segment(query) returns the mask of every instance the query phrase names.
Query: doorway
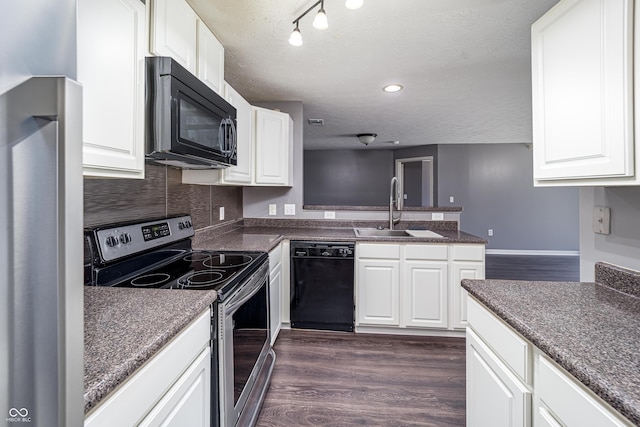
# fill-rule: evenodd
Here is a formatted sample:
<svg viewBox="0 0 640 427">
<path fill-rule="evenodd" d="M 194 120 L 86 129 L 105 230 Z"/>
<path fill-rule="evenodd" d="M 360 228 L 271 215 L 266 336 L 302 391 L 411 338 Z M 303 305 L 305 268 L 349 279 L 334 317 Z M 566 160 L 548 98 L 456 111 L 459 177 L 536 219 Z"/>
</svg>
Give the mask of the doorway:
<svg viewBox="0 0 640 427">
<path fill-rule="evenodd" d="M 400 208 L 405 207 L 432 207 L 434 198 L 433 183 L 433 156 L 426 156 L 424 157 L 419 157 L 400 159 L 396 159 L 396 176 L 399 182 L 400 200 Z"/>
</svg>

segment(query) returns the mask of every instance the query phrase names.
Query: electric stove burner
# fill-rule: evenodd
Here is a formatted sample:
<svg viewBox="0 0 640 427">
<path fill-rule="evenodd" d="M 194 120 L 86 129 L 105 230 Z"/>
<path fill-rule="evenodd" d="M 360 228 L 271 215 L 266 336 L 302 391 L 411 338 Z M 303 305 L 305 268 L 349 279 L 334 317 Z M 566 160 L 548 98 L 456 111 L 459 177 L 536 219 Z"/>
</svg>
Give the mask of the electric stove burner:
<svg viewBox="0 0 640 427">
<path fill-rule="evenodd" d="M 213 254 L 210 259 L 203 262 L 203 265 L 210 268 L 235 268 L 244 266 L 248 264 L 253 260 L 253 256 L 242 254 Z"/>
<path fill-rule="evenodd" d="M 178 285 L 183 288 L 195 288 L 199 287 L 208 286 L 218 283 L 226 279 L 225 274 L 221 272 L 215 271 L 200 271 L 178 279 Z"/>
<path fill-rule="evenodd" d="M 170 279 L 171 275 L 164 273 L 151 273 L 153 274 L 148 274 L 136 277 L 130 282 L 132 286 L 139 287 L 147 287 L 154 286 L 162 284 L 166 282 Z"/>
<path fill-rule="evenodd" d="M 208 260 L 212 257 L 211 253 L 201 252 L 192 252 L 192 253 L 184 257 L 183 258 L 184 261 L 189 262 L 203 262 Z"/>
</svg>

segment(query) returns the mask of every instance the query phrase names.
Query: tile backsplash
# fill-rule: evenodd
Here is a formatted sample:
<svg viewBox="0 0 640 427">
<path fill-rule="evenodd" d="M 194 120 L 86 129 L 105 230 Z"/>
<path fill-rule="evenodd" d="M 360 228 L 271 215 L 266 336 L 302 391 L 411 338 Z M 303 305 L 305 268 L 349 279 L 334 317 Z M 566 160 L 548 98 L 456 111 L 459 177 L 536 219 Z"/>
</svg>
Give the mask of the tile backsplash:
<svg viewBox="0 0 640 427">
<path fill-rule="evenodd" d="M 84 178 L 84 227 L 108 223 L 141 219 L 185 213 L 191 213 L 195 229 L 200 229 L 242 218 L 242 187 L 211 186 L 182 184 L 182 171 L 171 167 L 146 164 L 145 180 L 131 179 L 104 179 Z M 219 221 L 219 207 L 225 207 L 225 220 Z"/>
</svg>

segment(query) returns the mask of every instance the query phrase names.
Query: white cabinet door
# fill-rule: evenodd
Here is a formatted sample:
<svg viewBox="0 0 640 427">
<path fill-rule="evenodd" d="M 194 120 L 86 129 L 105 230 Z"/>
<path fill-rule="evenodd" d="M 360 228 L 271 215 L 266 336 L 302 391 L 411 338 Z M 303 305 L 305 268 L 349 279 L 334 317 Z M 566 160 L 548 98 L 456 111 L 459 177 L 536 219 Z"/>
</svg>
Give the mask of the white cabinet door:
<svg viewBox="0 0 640 427">
<path fill-rule="evenodd" d="M 197 22 L 197 76 L 217 93 L 223 97 L 224 65 L 224 48 L 202 20 L 198 19 Z"/>
<path fill-rule="evenodd" d="M 84 175 L 90 176 L 126 178 L 144 178 L 144 65 L 146 32 L 144 5 L 138 0 L 78 0 L 78 48 L 77 52 L 78 80 L 83 84 L 83 155 Z"/>
<path fill-rule="evenodd" d="M 500 360 L 481 340 L 471 329 L 467 328 L 466 344 L 467 348 L 466 357 L 467 382 L 466 386 L 467 392 L 467 427 L 475 427 L 519 427 L 529 427 L 531 418 L 531 393 L 524 384 L 519 381 Z"/>
<path fill-rule="evenodd" d="M 578 180 L 586 178 L 634 177 L 633 86 L 633 0 L 562 0 L 532 26 L 533 141 L 534 149 L 534 179 L 543 186 L 545 180 Z"/>
<path fill-rule="evenodd" d="M 211 355 L 210 350 L 208 346 L 154 408 L 150 413 L 138 426 L 145 427 L 153 427 L 157 426 L 168 427 L 180 427 L 184 426 L 197 427 L 210 427 L 211 401 Z"/>
<path fill-rule="evenodd" d="M 170 56 L 192 73 L 196 75 L 197 67 L 197 23 L 197 16 L 186 0 L 149 0 L 151 8 L 151 26 L 150 49 L 152 53 L 161 56 Z"/>
<path fill-rule="evenodd" d="M 399 274 L 400 260 L 372 259 L 359 259 L 357 270 L 357 303 L 356 308 L 358 325 L 392 325 L 399 326 Z"/>
<path fill-rule="evenodd" d="M 548 358 L 537 351 L 534 376 L 535 380 L 535 399 L 537 408 L 536 417 L 534 424 L 543 426 L 545 422 L 553 426 L 553 420 L 561 425 L 569 427 L 622 427 L 631 425 L 628 420 L 624 419 L 607 404 Z"/>
<path fill-rule="evenodd" d="M 466 279 L 484 279 L 484 262 L 464 262 L 452 261 L 450 289 L 452 316 L 451 327 L 462 329 L 467 326 L 467 292 L 460 285 L 461 280 Z"/>
<path fill-rule="evenodd" d="M 447 310 L 448 298 L 447 294 L 448 284 L 447 275 L 448 263 L 444 261 L 422 261 L 406 260 L 403 264 L 403 293 L 404 297 L 403 314 L 405 326 L 409 326 L 446 328 L 448 323 Z"/>
<path fill-rule="evenodd" d="M 269 255 L 270 273 L 270 316 L 271 338 L 271 346 L 275 343 L 281 327 L 282 311 L 282 245 L 280 245 L 272 250 Z"/>
<path fill-rule="evenodd" d="M 255 126 L 256 170 L 255 183 L 265 185 L 280 185 L 285 186 L 290 185 L 289 180 L 289 159 L 290 155 L 289 118 L 288 114 L 257 107 L 253 107 L 255 116 Z"/>
<path fill-rule="evenodd" d="M 254 151 L 253 134 L 253 115 L 252 106 L 236 91 L 229 84 L 225 83 L 225 99 L 237 109 L 237 165 L 227 168 L 222 171 L 222 183 L 235 184 L 251 184 L 253 176 Z"/>
</svg>

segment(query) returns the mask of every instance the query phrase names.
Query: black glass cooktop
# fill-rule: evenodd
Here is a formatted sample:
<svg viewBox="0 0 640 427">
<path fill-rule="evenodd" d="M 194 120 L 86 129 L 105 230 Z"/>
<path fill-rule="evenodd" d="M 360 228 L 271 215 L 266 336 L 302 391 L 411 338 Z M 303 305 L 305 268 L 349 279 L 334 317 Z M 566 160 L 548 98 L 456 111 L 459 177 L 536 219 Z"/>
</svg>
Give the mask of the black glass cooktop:
<svg viewBox="0 0 640 427">
<path fill-rule="evenodd" d="M 99 285 L 106 286 L 135 288 L 216 290 L 220 293 L 227 291 L 249 276 L 268 260 L 267 254 L 263 252 L 216 252 L 208 251 L 172 250 L 165 252 L 165 258 L 156 252 L 143 255 L 132 260 L 127 264 L 121 263 L 117 265 L 104 268 L 99 271 L 97 281 Z"/>
</svg>

